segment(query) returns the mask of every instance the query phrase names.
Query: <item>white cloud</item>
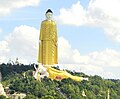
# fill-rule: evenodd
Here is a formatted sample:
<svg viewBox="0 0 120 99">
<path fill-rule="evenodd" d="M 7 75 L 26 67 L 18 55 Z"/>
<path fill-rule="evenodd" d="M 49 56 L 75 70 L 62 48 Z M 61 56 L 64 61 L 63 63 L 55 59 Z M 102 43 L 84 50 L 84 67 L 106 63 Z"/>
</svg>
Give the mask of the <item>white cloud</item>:
<svg viewBox="0 0 120 99">
<path fill-rule="evenodd" d="M 3 16 L 8 14 L 12 11 L 11 10 L 18 8 L 20 8 L 30 6 L 37 6 L 39 4 L 40 0 L 0 0 L 0 16 Z"/>
<path fill-rule="evenodd" d="M 120 42 L 120 24 L 119 26 L 120 22 L 120 11 L 117 9 L 120 9 L 120 1 L 118 0 L 91 0 L 91 3 L 90 1 L 87 13 L 88 15 L 86 16 L 90 16 L 87 18 L 89 19 L 88 22 L 90 24 L 92 23 L 93 26 L 97 26 L 102 27 L 107 35 L 118 42 Z"/>
<path fill-rule="evenodd" d="M 66 8 L 68 9 L 64 8 L 60 9 L 60 15 L 55 18 L 58 20 L 58 21 L 64 23 L 62 24 L 67 24 L 79 26 L 84 25 L 96 27 L 99 27 L 103 29 L 107 35 L 113 39 L 114 40 L 120 43 L 120 13 L 119 8 L 120 10 L 120 0 L 91 0 L 88 5 L 87 9 L 82 8 L 84 7 L 80 4 L 80 1 L 79 1 L 75 4 L 72 5 L 71 8 Z"/>
<path fill-rule="evenodd" d="M 64 24 L 69 24 L 78 26 L 81 25 L 85 24 L 86 20 L 86 18 L 85 13 L 87 12 L 85 12 L 83 7 L 81 5 L 79 0 L 75 5 L 74 3 L 70 9 L 66 9 L 64 8 L 60 9 L 60 15 L 57 17 L 56 18 L 58 21 Z"/>
<path fill-rule="evenodd" d="M 60 37 L 58 41 L 59 49 L 58 47 L 59 51 L 59 60 L 60 64 L 68 64 L 66 63 L 71 64 L 77 64 L 82 63 L 80 64 L 84 63 L 88 63 L 89 57 L 87 56 L 81 56 L 79 51 L 77 49 L 73 49 L 68 41 L 68 39 L 67 41 L 64 37 Z"/>
<path fill-rule="evenodd" d="M 114 73 L 110 72 L 105 72 L 103 73 L 104 77 L 113 77 L 114 79 Z M 118 77 L 117 79 L 119 79 Z"/>
<path fill-rule="evenodd" d="M 116 51 L 112 49 L 108 49 L 108 48 L 100 52 L 95 51 L 97 52 L 93 52 L 89 54 L 90 60 L 89 62 L 94 65 L 96 66 L 96 65 L 101 67 L 105 67 L 103 66 L 108 67 L 120 67 L 120 52 Z"/>
<path fill-rule="evenodd" d="M 4 41 L 0 41 L 0 63 L 7 61 L 5 60 L 8 52 L 9 52 L 8 43 L 9 42 Z"/>
<path fill-rule="evenodd" d="M 78 65 L 78 64 L 81 65 L 92 65 L 93 67 L 95 66 L 102 67 L 106 66 L 104 67 L 120 67 L 120 52 L 117 51 L 112 49 L 107 48 L 104 50 L 99 52 L 97 51 L 92 52 L 87 55 L 81 55 L 79 51 L 77 49 L 73 49 L 69 42 L 64 38 L 62 37 L 60 37 L 58 42 L 59 46 L 59 62 L 62 64 L 73 64 L 71 63 Z"/>
<path fill-rule="evenodd" d="M 0 33 L 2 33 L 2 28 L 0 28 Z"/>
<path fill-rule="evenodd" d="M 36 62 L 37 60 L 37 56 L 38 42 L 39 34 L 39 30 L 38 30 L 33 27 L 28 26 L 24 25 L 20 25 L 22 26 L 16 27 L 15 28 L 12 33 L 11 33 L 6 37 L 4 41 L 0 41 L 0 57 L 2 57 L 0 61 L 3 62 L 7 62 L 9 59 L 10 58 L 13 60 L 18 57 L 20 61 L 20 62 L 25 63 Z"/>
</svg>

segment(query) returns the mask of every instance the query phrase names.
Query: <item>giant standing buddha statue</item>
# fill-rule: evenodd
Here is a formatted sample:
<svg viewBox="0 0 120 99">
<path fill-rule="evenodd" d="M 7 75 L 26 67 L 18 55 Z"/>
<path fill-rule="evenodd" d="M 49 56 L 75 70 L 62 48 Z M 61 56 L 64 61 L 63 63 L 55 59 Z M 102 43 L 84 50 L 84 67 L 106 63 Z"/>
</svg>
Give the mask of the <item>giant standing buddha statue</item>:
<svg viewBox="0 0 120 99">
<path fill-rule="evenodd" d="M 52 19 L 53 12 L 49 9 L 48 9 L 45 15 L 46 16 L 46 20 L 42 21 L 41 25 L 40 34 L 39 41 L 40 39 L 39 46 L 39 50 L 38 59 L 38 63 L 40 63 L 44 66 L 52 66 L 56 64 L 58 64 L 57 44 L 57 37 L 58 39 L 57 34 L 57 32 L 55 20 L 54 22 Z"/>
<path fill-rule="evenodd" d="M 79 76 L 74 76 L 65 71 L 55 69 L 51 67 L 56 65 L 54 64 L 58 64 L 58 55 L 57 48 L 58 50 L 57 43 L 57 32 L 55 20 L 54 22 L 52 19 L 53 12 L 49 9 L 48 9 L 45 15 L 46 15 L 46 20 L 42 21 L 41 25 L 40 34 L 39 41 L 40 39 L 39 45 L 38 62 L 38 67 L 35 67 L 35 71 L 33 73 L 34 78 L 38 80 L 41 80 L 39 79 L 46 77 L 44 76 L 51 78 L 51 79 L 60 80 L 67 78 L 70 78 L 76 81 L 88 80 L 88 78 L 78 77 Z"/>
</svg>

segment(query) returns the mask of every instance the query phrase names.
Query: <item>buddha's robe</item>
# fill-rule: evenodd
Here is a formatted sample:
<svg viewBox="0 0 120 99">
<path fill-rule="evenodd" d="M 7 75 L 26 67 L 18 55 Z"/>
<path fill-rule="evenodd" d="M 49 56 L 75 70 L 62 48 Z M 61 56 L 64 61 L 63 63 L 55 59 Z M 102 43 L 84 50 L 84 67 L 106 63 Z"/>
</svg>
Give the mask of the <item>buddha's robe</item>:
<svg viewBox="0 0 120 99">
<path fill-rule="evenodd" d="M 40 39 L 39 48 L 38 59 L 38 63 L 41 63 L 43 65 L 53 65 L 58 64 L 58 56 L 57 52 L 58 54 L 57 49 L 58 51 L 57 42 L 57 32 L 56 25 L 55 21 L 49 20 L 45 20 L 43 21 L 42 21 L 41 25 L 40 34 L 39 41 Z"/>
</svg>

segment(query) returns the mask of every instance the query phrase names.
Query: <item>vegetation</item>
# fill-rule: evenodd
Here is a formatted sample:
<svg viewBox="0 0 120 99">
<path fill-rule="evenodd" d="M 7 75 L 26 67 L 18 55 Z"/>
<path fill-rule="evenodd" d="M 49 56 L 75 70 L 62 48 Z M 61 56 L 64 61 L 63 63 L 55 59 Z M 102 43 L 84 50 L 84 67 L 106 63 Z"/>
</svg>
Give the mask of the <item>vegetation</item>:
<svg viewBox="0 0 120 99">
<path fill-rule="evenodd" d="M 0 95 L 0 99 L 6 99 L 6 97 L 2 95 Z"/>
<path fill-rule="evenodd" d="M 70 79 L 63 79 L 62 81 L 58 81 L 52 80 L 48 78 L 41 79 L 41 82 L 36 80 L 32 77 L 33 65 L 13 65 L 1 64 L 0 66 L 0 70 L 3 77 L 3 81 L 2 82 L 4 86 L 4 87 L 9 86 L 11 94 L 12 94 L 15 92 L 19 92 L 26 93 L 27 96 L 23 99 L 36 99 L 37 97 L 41 99 L 105 99 L 106 95 L 107 97 L 107 92 L 109 89 L 110 93 L 110 99 L 120 99 L 120 80 L 106 79 L 101 78 L 101 77 L 96 75 L 94 76 L 90 76 L 83 74 L 85 73 L 79 73 L 73 72 L 66 70 L 70 73 L 74 75 L 88 77 L 89 79 L 89 81 L 87 81 L 77 82 Z M 4 99 L 5 98 L 0 98 L 0 99 Z M 84 96 L 83 94 L 84 91 Z"/>
</svg>

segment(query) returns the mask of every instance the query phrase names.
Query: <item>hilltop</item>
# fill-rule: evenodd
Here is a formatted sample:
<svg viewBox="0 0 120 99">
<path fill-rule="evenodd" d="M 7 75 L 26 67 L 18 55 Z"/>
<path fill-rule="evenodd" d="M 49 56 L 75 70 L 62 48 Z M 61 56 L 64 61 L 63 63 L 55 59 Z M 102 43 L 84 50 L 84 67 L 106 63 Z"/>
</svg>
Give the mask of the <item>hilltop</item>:
<svg viewBox="0 0 120 99">
<path fill-rule="evenodd" d="M 27 96 L 23 99 L 34 99 L 38 98 L 43 99 L 105 99 L 106 96 L 107 98 L 108 90 L 109 90 L 110 95 L 110 99 L 120 99 L 120 80 L 110 79 L 104 79 L 101 77 L 97 75 L 91 76 L 89 76 L 81 72 L 74 72 L 67 70 L 67 72 L 72 73 L 70 74 L 89 78 L 89 81 L 84 81 L 80 82 L 74 81 L 71 79 L 64 79 L 60 81 L 51 80 L 51 79 L 45 77 L 44 79 L 41 79 L 41 82 L 34 79 L 32 75 L 32 71 L 34 70 L 34 65 L 36 64 L 26 65 L 23 64 L 19 65 L 6 64 L 2 64 L 0 65 L 0 69 L 2 76 L 2 83 L 4 87 L 7 94 L 11 94 L 11 95 L 17 92 L 18 93 L 25 93 L 26 95 Z M 56 67 L 54 68 L 58 69 L 60 68 Z M 0 98 L 1 99 L 6 99 L 4 98 Z"/>
</svg>

